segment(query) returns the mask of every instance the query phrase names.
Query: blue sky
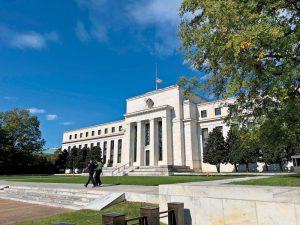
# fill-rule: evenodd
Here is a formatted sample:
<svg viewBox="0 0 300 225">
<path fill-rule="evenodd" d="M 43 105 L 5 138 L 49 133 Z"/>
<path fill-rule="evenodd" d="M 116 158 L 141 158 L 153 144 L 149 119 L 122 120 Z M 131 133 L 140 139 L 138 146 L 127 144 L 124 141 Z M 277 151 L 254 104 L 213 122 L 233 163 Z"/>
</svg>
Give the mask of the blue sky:
<svg viewBox="0 0 300 225">
<path fill-rule="evenodd" d="M 200 75 L 183 62 L 183 53 L 178 51 L 180 44 L 176 35 L 179 21 L 178 10 L 181 0 L 70 0 L 66 1 L 56 0 L 47 1 L 33 0 L 2 0 L 0 4 L 0 111 L 4 111 L 14 108 L 21 108 L 30 109 L 32 114 L 38 116 L 41 122 L 41 129 L 46 142 L 46 147 L 60 147 L 63 131 L 106 122 L 122 119 L 125 112 L 125 99 L 155 89 L 155 64 L 158 64 L 159 77 L 164 81 L 159 87 L 169 86 L 176 83 L 179 77 L 183 75 L 190 76 Z"/>
</svg>

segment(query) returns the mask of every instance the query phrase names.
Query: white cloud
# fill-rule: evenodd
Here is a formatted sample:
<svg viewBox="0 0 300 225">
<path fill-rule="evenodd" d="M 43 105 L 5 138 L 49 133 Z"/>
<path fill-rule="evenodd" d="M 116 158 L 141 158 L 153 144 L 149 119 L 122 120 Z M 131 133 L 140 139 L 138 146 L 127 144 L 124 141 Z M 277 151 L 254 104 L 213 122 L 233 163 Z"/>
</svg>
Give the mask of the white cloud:
<svg viewBox="0 0 300 225">
<path fill-rule="evenodd" d="M 48 114 L 47 116 L 46 114 L 46 119 L 51 121 L 54 120 L 55 120 L 59 117 L 57 115 L 53 114 Z"/>
<path fill-rule="evenodd" d="M 42 114 L 46 112 L 44 109 L 40 109 L 33 107 L 34 108 L 30 108 L 28 109 L 30 113 L 35 114 Z"/>
<path fill-rule="evenodd" d="M 77 36 L 81 42 L 86 43 L 89 41 L 90 37 L 90 35 L 86 29 L 84 25 L 81 21 L 78 21 L 76 26 L 75 31 Z"/>
<path fill-rule="evenodd" d="M 72 122 L 63 122 L 60 124 L 65 125 L 72 125 L 74 123 Z"/>
<path fill-rule="evenodd" d="M 10 96 L 4 96 L 3 99 L 8 101 L 12 100 L 16 100 L 17 98 L 18 97 Z"/>
<path fill-rule="evenodd" d="M 42 34 L 37 32 L 28 30 L 24 31 L 18 31 L 11 28 L 4 24 L 0 23 L 0 43 L 1 43 L 9 47 L 21 49 L 42 49 L 46 47 L 49 41 L 50 42 L 56 42 L 60 39 L 59 38 L 58 34 L 55 32 L 51 32 Z"/>
</svg>

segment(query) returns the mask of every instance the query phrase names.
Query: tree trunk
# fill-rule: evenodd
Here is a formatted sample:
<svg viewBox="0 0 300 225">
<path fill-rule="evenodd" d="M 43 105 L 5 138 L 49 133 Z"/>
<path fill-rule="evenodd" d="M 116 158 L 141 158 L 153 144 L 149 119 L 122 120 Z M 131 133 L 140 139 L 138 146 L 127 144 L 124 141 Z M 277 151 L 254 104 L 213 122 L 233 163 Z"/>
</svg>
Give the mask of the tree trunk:
<svg viewBox="0 0 300 225">
<path fill-rule="evenodd" d="M 220 174 L 220 163 L 217 163 L 216 166 L 218 174 L 219 172 Z"/>
<path fill-rule="evenodd" d="M 234 162 L 235 172 L 238 172 L 238 165 L 235 163 Z"/>
<path fill-rule="evenodd" d="M 246 171 L 249 172 L 249 165 L 250 164 L 246 163 Z"/>
<path fill-rule="evenodd" d="M 265 163 L 266 172 L 270 171 L 269 170 L 267 163 Z"/>
<path fill-rule="evenodd" d="M 280 169 L 282 172 L 283 170 L 283 163 L 281 162 L 279 163 Z"/>
</svg>

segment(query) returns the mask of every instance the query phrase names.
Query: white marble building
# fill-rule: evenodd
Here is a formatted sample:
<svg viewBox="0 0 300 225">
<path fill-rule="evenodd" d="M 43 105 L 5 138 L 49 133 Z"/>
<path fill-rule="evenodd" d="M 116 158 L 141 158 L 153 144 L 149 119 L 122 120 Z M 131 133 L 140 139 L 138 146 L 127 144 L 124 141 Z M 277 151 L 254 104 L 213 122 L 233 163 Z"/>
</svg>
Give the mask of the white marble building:
<svg viewBox="0 0 300 225">
<path fill-rule="evenodd" d="M 222 130 L 225 137 L 229 129 L 224 122 L 224 118 L 229 111 L 224 102 L 219 101 L 209 102 L 205 99 L 199 96 L 195 96 L 188 100 L 186 100 L 183 93 L 183 89 L 175 85 L 126 99 L 127 103 L 126 113 L 123 120 L 64 132 L 63 137 L 62 149 L 70 149 L 74 146 L 79 148 L 96 146 L 97 145 L 101 147 L 105 162 L 111 161 L 105 166 L 119 167 L 125 165 L 137 168 L 166 168 L 175 171 L 191 170 L 197 172 L 210 172 L 215 171 L 215 166 L 203 163 L 202 157 L 203 147 L 210 131 L 217 126 Z M 232 165 L 222 165 L 222 171 L 233 171 Z M 226 102 L 232 102 L 234 99 L 230 99 Z"/>
</svg>

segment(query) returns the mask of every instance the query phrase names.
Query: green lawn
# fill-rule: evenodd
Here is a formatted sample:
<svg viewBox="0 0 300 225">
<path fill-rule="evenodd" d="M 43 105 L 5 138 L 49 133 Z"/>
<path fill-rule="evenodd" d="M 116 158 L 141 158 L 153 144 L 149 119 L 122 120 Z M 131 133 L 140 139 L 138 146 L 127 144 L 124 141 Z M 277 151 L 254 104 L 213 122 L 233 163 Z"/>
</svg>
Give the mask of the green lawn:
<svg viewBox="0 0 300 225">
<path fill-rule="evenodd" d="M 70 212 L 57 215 L 46 218 L 41 219 L 37 219 L 30 221 L 18 222 L 13 225 L 48 225 L 57 223 L 62 222 L 66 222 L 73 223 L 77 225 L 93 225 L 97 224 L 102 225 L 102 214 L 114 212 L 126 214 L 128 218 L 139 217 L 140 207 L 149 206 L 155 206 L 155 205 L 143 203 L 123 202 L 110 207 L 101 211 L 82 210 L 78 211 Z"/>
<path fill-rule="evenodd" d="M 300 187 L 300 174 L 296 174 L 294 175 L 284 175 L 272 176 L 268 178 L 259 179 L 255 180 L 244 181 L 238 182 L 234 182 L 230 184 L 247 185 L 256 185 L 275 186 L 283 186 Z"/>
<path fill-rule="evenodd" d="M 170 184 L 179 183 L 208 181 L 215 180 L 234 178 L 242 177 L 244 176 L 218 175 L 212 176 L 150 176 L 144 177 L 138 176 L 123 176 L 119 177 L 113 176 L 106 176 L 101 178 L 104 184 L 112 184 L 131 185 L 135 185 L 156 186 L 162 184 Z M 27 182 L 32 182 L 55 183 L 70 183 L 83 184 L 87 181 L 87 177 L 81 176 L 56 176 L 52 175 L 46 176 L 36 176 L 0 176 L 0 180 Z"/>
</svg>

